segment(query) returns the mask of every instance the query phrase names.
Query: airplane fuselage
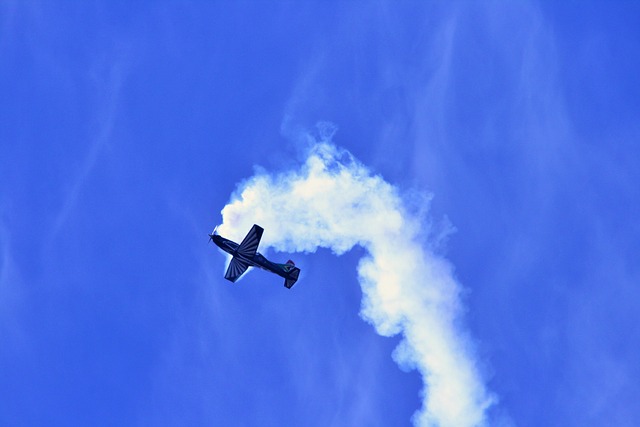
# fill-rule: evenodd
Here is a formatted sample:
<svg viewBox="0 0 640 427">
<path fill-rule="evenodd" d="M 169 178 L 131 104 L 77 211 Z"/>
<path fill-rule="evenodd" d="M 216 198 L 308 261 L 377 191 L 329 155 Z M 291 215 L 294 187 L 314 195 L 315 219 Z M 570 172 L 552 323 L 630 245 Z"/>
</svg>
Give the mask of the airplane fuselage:
<svg viewBox="0 0 640 427">
<path fill-rule="evenodd" d="M 236 257 L 241 261 L 253 267 L 257 267 L 276 274 L 286 279 L 292 278 L 290 274 L 291 268 L 290 264 L 279 264 L 270 261 L 260 253 L 256 252 L 254 256 L 250 258 L 244 256 L 240 253 L 238 251 L 239 244 L 216 234 L 211 234 L 210 236 L 212 241 L 220 248 L 234 257 Z"/>
</svg>

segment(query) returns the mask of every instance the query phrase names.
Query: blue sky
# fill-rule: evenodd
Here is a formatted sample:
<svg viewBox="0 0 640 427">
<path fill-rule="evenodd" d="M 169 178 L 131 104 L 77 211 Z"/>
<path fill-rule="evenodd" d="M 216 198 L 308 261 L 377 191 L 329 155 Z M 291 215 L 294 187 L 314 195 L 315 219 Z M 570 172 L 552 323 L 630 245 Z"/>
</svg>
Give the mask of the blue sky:
<svg viewBox="0 0 640 427">
<path fill-rule="evenodd" d="M 415 211 L 425 210 L 423 248 L 450 261 L 463 308 L 456 324 L 472 342 L 470 355 L 486 388 L 497 400 L 486 412 L 487 426 L 634 426 L 640 423 L 639 271 L 640 93 L 640 7 L 632 2 L 398 2 L 188 2 L 102 2 L 5 2 L 0 5 L 0 425 L 408 426 L 422 404 L 423 377 L 415 370 L 401 369 L 391 357 L 402 336 L 383 337 L 359 315 L 363 296 L 356 267 L 367 251 L 359 246 L 338 257 L 327 249 L 297 254 L 265 250 L 273 260 L 293 258 L 304 274 L 290 292 L 278 277 L 254 270 L 235 286 L 223 279 L 225 257 L 208 242 L 206 234 L 223 220 L 220 213 L 239 186 L 257 172 L 272 175 L 302 167 L 309 147 L 300 138 L 322 120 L 336 125 L 333 143 L 352 153 L 373 175 L 381 175 Z M 438 241 L 439 232 L 456 228 Z"/>
</svg>

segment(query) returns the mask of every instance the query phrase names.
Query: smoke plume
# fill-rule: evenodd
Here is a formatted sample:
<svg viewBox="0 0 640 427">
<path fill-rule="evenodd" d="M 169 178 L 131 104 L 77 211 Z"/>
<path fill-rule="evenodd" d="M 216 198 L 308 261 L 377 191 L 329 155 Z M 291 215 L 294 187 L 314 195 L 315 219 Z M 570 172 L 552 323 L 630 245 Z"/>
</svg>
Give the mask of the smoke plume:
<svg viewBox="0 0 640 427">
<path fill-rule="evenodd" d="M 358 263 L 358 275 L 363 294 L 361 316 L 383 336 L 402 334 L 403 339 L 392 355 L 401 367 L 416 369 L 420 372 L 424 383 L 423 406 L 414 416 L 414 425 L 421 426 L 461 427 L 486 424 L 485 410 L 493 403 L 493 396 L 486 390 L 475 364 L 467 336 L 460 326 L 461 305 L 459 297 L 461 286 L 455 281 L 450 263 L 432 252 L 424 239 L 423 222 L 419 214 L 413 213 L 397 189 L 369 170 L 348 152 L 333 145 L 328 138 L 313 141 L 307 158 L 300 169 L 277 174 L 260 172 L 240 185 L 231 202 L 222 209 L 223 223 L 218 230 L 223 235 L 241 238 L 255 222 L 270 231 L 264 234 L 261 246 L 289 252 L 312 252 L 321 247 L 328 248 L 339 255 L 359 244 L 368 254 Z"/>
</svg>

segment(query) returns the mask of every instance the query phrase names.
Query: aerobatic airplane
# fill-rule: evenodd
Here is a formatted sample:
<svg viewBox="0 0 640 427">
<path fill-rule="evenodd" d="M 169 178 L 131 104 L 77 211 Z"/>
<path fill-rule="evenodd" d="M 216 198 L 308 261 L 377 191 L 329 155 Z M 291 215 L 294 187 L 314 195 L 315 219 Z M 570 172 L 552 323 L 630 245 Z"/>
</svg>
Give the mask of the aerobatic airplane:
<svg viewBox="0 0 640 427">
<path fill-rule="evenodd" d="M 223 250 L 233 256 L 225 274 L 225 278 L 231 282 L 235 282 L 244 274 L 248 267 L 258 267 L 276 274 L 285 279 L 284 286 L 290 289 L 297 281 L 300 273 L 300 269 L 296 267 L 293 261 L 288 260 L 286 264 L 275 263 L 268 260 L 257 251 L 263 232 L 263 228 L 254 224 L 250 231 L 239 245 L 236 243 L 217 234 L 215 228 L 213 233 L 209 234 L 210 240 Z"/>
</svg>

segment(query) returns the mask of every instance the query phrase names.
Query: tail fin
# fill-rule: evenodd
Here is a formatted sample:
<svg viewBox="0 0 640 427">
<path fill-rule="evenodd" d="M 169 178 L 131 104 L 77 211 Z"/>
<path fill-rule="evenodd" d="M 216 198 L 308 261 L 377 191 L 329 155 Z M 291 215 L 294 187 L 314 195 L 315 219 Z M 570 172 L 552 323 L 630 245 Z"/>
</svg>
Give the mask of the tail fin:
<svg viewBox="0 0 640 427">
<path fill-rule="evenodd" d="M 297 282 L 300 273 L 300 269 L 296 267 L 295 267 L 290 271 L 289 276 L 289 278 L 285 279 L 285 281 L 284 286 L 289 289 Z"/>
</svg>

